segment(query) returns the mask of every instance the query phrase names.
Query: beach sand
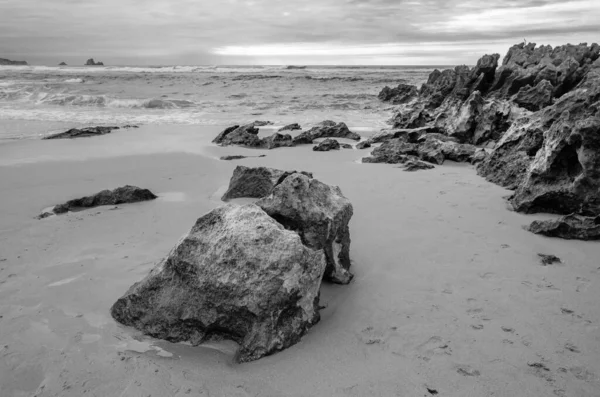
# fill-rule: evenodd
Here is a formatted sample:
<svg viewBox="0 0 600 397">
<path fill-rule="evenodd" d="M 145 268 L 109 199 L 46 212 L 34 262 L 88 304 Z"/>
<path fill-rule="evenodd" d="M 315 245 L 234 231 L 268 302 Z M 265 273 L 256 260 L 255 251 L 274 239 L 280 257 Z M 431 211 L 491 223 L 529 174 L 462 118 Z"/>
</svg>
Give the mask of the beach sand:
<svg viewBox="0 0 600 397">
<path fill-rule="evenodd" d="M 146 126 L 95 138 L 51 141 L 31 140 L 4 142 L 0 146 L 0 397 L 35 396 L 333 396 L 600 396 L 600 243 L 544 238 L 522 230 L 522 225 L 548 216 L 527 216 L 509 211 L 503 197 L 511 193 L 478 177 L 472 166 L 448 162 L 429 171 L 405 172 L 393 165 L 358 163 L 369 151 L 312 152 L 311 146 L 266 151 L 214 146 L 208 143 L 222 128 L 191 126 Z M 143 278 L 205 212 L 222 204 L 220 198 L 236 165 L 260 166 L 311 171 L 321 181 L 339 186 L 355 207 L 350 227 L 354 280 L 349 286 L 322 285 L 322 319 L 300 343 L 282 352 L 248 364 L 234 364 L 232 343 L 195 347 L 151 339 L 118 324 L 110 317 L 109 308 L 133 283 Z M 43 209 L 70 199 L 127 184 L 148 188 L 160 197 L 156 201 L 99 208 L 40 220 L 34 219 Z M 537 253 L 554 254 L 564 263 L 542 267 Z M 226 162 L 217 158 L 233 154 L 264 155 L 268 157 Z"/>
</svg>

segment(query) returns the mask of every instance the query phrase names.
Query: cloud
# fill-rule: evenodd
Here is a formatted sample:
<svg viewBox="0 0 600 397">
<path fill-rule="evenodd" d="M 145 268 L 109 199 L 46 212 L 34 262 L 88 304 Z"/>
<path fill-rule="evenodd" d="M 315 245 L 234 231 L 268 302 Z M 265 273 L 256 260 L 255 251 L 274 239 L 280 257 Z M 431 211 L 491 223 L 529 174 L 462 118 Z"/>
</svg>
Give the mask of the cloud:
<svg viewBox="0 0 600 397">
<path fill-rule="evenodd" d="M 33 62 L 53 64 L 65 60 L 69 63 L 82 63 L 89 57 L 99 58 L 108 63 L 148 64 L 283 63 L 376 63 L 433 64 L 474 63 L 482 53 L 497 52 L 504 53 L 509 46 L 524 39 L 554 45 L 572 41 L 592 41 L 598 32 L 597 23 L 600 18 L 600 1 L 520 0 L 332 0 L 180 0 L 167 2 L 163 0 L 98 0 L 91 2 L 76 0 L 0 0 L 0 57 L 24 58 Z"/>
</svg>

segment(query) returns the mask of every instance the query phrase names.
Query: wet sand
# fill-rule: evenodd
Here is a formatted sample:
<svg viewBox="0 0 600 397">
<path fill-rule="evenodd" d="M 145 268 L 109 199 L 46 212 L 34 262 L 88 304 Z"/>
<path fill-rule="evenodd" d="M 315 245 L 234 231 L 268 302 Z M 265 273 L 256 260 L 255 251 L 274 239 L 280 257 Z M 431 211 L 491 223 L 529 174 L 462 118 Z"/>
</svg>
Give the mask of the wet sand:
<svg viewBox="0 0 600 397">
<path fill-rule="evenodd" d="M 48 141 L 33 140 L 2 143 L 0 152 L 0 396 L 362 396 L 500 396 L 600 396 L 600 243 L 550 239 L 528 233 L 521 226 L 546 216 L 528 216 L 508 211 L 503 197 L 511 193 L 482 179 L 470 165 L 450 163 L 428 171 L 406 172 L 392 165 L 357 163 L 368 151 L 312 152 L 311 146 L 267 151 L 216 147 L 209 143 L 221 127 L 152 126 L 89 139 Z M 198 217 L 221 204 L 220 196 L 237 164 L 310 171 L 323 182 L 338 185 L 353 204 L 351 255 L 355 280 L 348 286 L 323 285 L 322 294 L 322 319 L 300 343 L 276 355 L 242 365 L 232 363 L 233 344 L 194 347 L 150 339 L 115 323 L 109 315 L 109 307 L 186 233 Z M 130 183 L 154 191 L 160 198 L 151 202 L 100 208 L 39 220 L 34 218 L 45 208 L 75 197 Z M 556 254 L 564 263 L 542 267 L 537 253 Z M 265 153 L 268 157 L 219 162 L 219 156 L 237 154 L 256 155 Z"/>
</svg>

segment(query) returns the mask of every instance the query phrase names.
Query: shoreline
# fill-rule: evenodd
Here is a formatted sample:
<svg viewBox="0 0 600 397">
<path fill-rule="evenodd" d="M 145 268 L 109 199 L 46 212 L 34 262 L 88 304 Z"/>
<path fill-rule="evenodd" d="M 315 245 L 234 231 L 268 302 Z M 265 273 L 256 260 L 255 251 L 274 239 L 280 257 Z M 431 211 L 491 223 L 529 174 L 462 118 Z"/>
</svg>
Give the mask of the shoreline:
<svg viewBox="0 0 600 397">
<path fill-rule="evenodd" d="M 169 125 L 152 125 L 92 138 L 54 141 L 24 140 L 0 145 L 0 175 L 3 204 L 0 210 L 0 395 L 79 396 L 86 392 L 98 395 L 187 395 L 246 396 L 308 396 L 425 395 L 430 387 L 445 396 L 484 395 L 547 395 L 562 389 L 570 395 L 592 396 L 598 389 L 599 350 L 596 333 L 600 330 L 598 243 L 544 238 L 521 229 L 540 214 L 524 215 L 507 210 L 504 197 L 510 192 L 477 176 L 473 166 L 448 162 L 431 170 L 409 173 L 388 164 L 364 164 L 355 162 L 371 150 L 312 151 L 310 145 L 272 150 L 220 147 L 210 144 L 220 127 Z M 315 178 L 340 187 L 355 207 L 350 226 L 354 281 L 346 288 L 323 283 L 321 321 L 294 347 L 252 363 L 232 365 L 230 345 L 193 347 L 154 340 L 115 323 L 107 310 L 132 283 L 139 281 L 191 226 L 198 217 L 221 204 L 217 192 L 227 184 L 236 165 L 261 166 L 314 172 Z M 42 209 L 74 197 L 130 183 L 154 191 L 160 198 L 152 202 L 106 207 L 40 220 L 34 219 Z M 224 155 L 261 153 L 268 156 L 232 162 L 217 160 Z M 558 255 L 564 264 L 541 267 L 537 253 Z M 528 364 L 542 362 L 551 370 L 548 374 Z M 577 353 L 565 348 L 568 344 L 577 347 Z"/>
</svg>

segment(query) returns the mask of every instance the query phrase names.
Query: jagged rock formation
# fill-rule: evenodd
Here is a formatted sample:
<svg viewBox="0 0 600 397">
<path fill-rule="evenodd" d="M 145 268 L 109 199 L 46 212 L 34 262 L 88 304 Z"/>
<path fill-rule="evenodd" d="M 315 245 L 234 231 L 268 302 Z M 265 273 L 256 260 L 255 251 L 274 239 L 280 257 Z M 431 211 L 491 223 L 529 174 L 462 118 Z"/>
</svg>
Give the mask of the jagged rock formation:
<svg viewBox="0 0 600 397">
<path fill-rule="evenodd" d="M 422 170 L 427 170 L 435 168 L 434 166 L 425 162 L 418 160 L 414 158 L 411 158 L 406 161 L 403 166 L 404 171 L 411 172 Z"/>
<path fill-rule="evenodd" d="M 232 145 L 251 147 L 261 147 L 262 143 L 261 139 L 258 137 L 259 129 L 255 127 L 253 123 L 242 126 L 236 125 L 227 128 L 218 135 L 212 142 L 223 146 Z"/>
<path fill-rule="evenodd" d="M 111 308 L 111 314 L 118 322 L 135 328 L 150 336 L 176 342 L 188 341 L 194 346 L 207 341 L 228 339 L 237 342 L 240 346 L 236 359 L 240 362 L 252 361 L 284 349 L 298 342 L 308 329 L 319 321 L 319 290 L 326 264 L 323 251 L 306 247 L 297 233 L 286 229 L 259 207 L 253 204 L 238 206 L 232 204 L 218 208 L 198 219 L 188 235 L 176 245 L 167 258 L 158 263 L 146 278 L 132 286 Z"/>
<path fill-rule="evenodd" d="M 91 58 L 86 61 L 85 66 L 104 66 L 103 62 L 95 62 L 93 58 Z"/>
<path fill-rule="evenodd" d="M 352 132 L 348 128 L 344 122 L 337 123 L 327 120 L 320 123 L 308 130 L 303 132 L 294 138 L 293 140 L 295 144 L 312 144 L 314 139 L 325 138 L 343 138 L 355 140 L 360 140 L 360 135 Z"/>
<path fill-rule="evenodd" d="M 333 139 L 325 139 L 313 147 L 313 151 L 322 151 L 339 150 L 340 148 L 340 144 L 337 140 Z"/>
<path fill-rule="evenodd" d="M 120 129 L 120 127 L 114 126 L 99 126 L 97 127 L 89 127 L 80 129 L 74 128 L 65 132 L 49 135 L 41 139 L 49 140 L 54 139 L 69 139 L 87 137 L 91 137 L 103 135 L 111 133 L 114 130 Z M 122 128 L 137 128 L 137 126 L 125 126 Z"/>
<path fill-rule="evenodd" d="M 325 278 L 335 283 L 346 284 L 350 282 L 353 276 L 349 271 L 350 265 L 349 249 L 350 245 L 349 221 L 353 214 L 353 208 L 349 200 L 344 196 L 338 186 L 331 186 L 299 173 L 295 173 L 290 175 L 274 188 L 271 194 L 255 203 L 288 229 L 296 231 L 300 236 L 304 244 L 315 250 L 324 250 L 327 263 Z"/>
<path fill-rule="evenodd" d="M 228 189 L 222 197 L 222 201 L 226 201 L 237 198 L 261 198 L 271 194 L 274 188 L 290 175 L 297 171 L 286 171 L 264 167 L 258 167 L 254 168 L 242 166 L 237 166 L 234 171 L 230 181 Z M 312 178 L 312 173 L 302 172 L 300 173 Z"/>
<path fill-rule="evenodd" d="M 282 147 L 290 147 L 294 146 L 291 135 L 287 134 L 274 133 L 274 134 L 261 140 L 261 147 L 268 149 L 272 149 Z"/>
<path fill-rule="evenodd" d="M 13 61 L 8 59 L 0 58 L 0 65 L 18 65 L 25 66 L 29 64 L 25 61 Z"/>
<path fill-rule="evenodd" d="M 359 142 L 356 146 L 357 149 L 363 149 L 370 148 L 372 146 L 370 142 L 368 141 L 361 141 L 363 142 Z"/>
<path fill-rule="evenodd" d="M 68 65 L 64 62 L 61 62 L 61 64 L 60 62 L 58 66 L 66 66 Z"/>
<path fill-rule="evenodd" d="M 228 155 L 226 156 L 221 156 L 220 159 L 221 160 L 227 161 L 238 160 L 242 159 L 255 157 L 259 158 L 266 157 L 266 155 L 253 156 L 235 155 Z"/>
<path fill-rule="evenodd" d="M 494 150 L 489 154 L 479 151 L 472 155 L 469 147 L 466 152 L 451 154 L 461 158 L 470 157 L 472 162 L 479 162 L 478 172 L 489 180 L 516 191 L 510 202 L 517 211 L 591 215 L 600 215 L 600 111 L 600 46 L 596 44 L 565 45 L 553 48 L 532 43 L 512 46 L 499 67 L 497 54 L 483 56 L 474 68 L 460 66 L 450 70 L 434 71 L 420 89 L 418 97 L 398 107 L 399 113 L 393 118 L 394 130 L 382 139 L 397 139 L 405 134 L 402 129 L 429 128 L 467 144 L 484 145 Z M 400 160 L 408 149 L 407 142 L 397 142 L 379 151 L 379 157 L 386 162 Z M 429 145 L 434 153 L 440 144 L 434 142 Z M 394 156 L 392 148 L 399 152 Z"/>
<path fill-rule="evenodd" d="M 532 222 L 528 229 L 531 233 L 539 234 L 551 237 L 557 237 L 565 239 L 594 240 L 600 240 L 600 216 L 592 217 L 586 217 L 573 214 L 554 220 L 536 221 Z"/>
<path fill-rule="evenodd" d="M 91 196 L 86 196 L 81 198 L 70 200 L 65 203 L 54 206 L 52 212 L 55 214 L 62 214 L 71 211 L 75 211 L 83 209 L 106 205 L 114 205 L 153 200 L 157 198 L 150 190 L 128 185 L 111 190 L 103 190 Z M 52 214 L 48 213 L 43 213 L 38 218 L 44 218 Z"/>
</svg>

